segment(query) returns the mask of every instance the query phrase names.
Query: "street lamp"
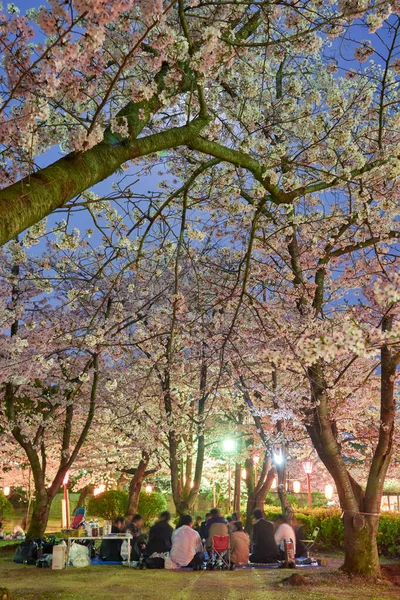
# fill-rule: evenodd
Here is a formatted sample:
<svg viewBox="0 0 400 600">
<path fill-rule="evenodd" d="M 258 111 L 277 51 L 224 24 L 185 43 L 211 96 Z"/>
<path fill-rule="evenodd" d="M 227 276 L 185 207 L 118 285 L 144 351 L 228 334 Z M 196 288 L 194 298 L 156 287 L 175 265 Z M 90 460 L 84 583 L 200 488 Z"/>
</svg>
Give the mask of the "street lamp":
<svg viewBox="0 0 400 600">
<path fill-rule="evenodd" d="M 312 508 L 312 504 L 311 485 L 311 476 L 313 469 L 313 463 L 310 461 L 306 461 L 302 463 L 303 469 L 307 477 L 307 482 L 308 500 L 309 508 Z"/>
<path fill-rule="evenodd" d="M 293 490 L 296 494 L 300 493 L 301 487 L 301 485 L 299 481 L 294 481 L 293 484 Z"/>
<path fill-rule="evenodd" d="M 231 465 L 230 461 L 232 452 L 233 454 L 236 448 L 236 444 L 235 440 L 231 439 L 224 439 L 223 442 L 223 450 L 227 453 L 228 457 L 228 501 L 229 507 L 228 512 L 231 513 Z"/>
<path fill-rule="evenodd" d="M 145 490 L 147 494 L 151 494 L 153 490 L 153 488 L 151 484 L 147 484 L 149 485 L 146 485 Z"/>
<path fill-rule="evenodd" d="M 3 492 L 5 497 L 9 496 L 11 491 L 9 486 L 5 486 Z"/>
</svg>

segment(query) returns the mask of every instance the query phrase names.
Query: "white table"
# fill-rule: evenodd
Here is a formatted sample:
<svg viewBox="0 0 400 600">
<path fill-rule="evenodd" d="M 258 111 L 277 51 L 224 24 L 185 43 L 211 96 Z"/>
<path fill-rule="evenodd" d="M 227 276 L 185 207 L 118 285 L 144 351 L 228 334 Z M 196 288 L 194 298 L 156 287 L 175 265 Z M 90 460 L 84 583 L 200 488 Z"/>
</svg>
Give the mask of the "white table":
<svg viewBox="0 0 400 600">
<path fill-rule="evenodd" d="M 109 535 L 105 536 L 98 536 L 94 537 L 84 536 L 68 537 L 62 538 L 67 541 L 67 555 L 66 559 L 67 559 L 66 565 L 68 568 L 69 560 L 69 556 L 72 542 L 75 541 L 90 540 L 88 541 L 107 540 L 115 540 L 123 542 L 124 540 L 128 540 L 128 562 L 131 567 L 131 546 L 132 536 L 128 535 Z"/>
</svg>

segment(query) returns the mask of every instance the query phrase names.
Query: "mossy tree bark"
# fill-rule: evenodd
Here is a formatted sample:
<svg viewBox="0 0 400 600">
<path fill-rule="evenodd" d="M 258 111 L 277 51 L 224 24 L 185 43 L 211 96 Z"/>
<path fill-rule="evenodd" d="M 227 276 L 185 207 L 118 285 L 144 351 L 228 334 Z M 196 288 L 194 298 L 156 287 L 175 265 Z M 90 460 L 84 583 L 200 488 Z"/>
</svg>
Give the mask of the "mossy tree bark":
<svg viewBox="0 0 400 600">
<path fill-rule="evenodd" d="M 394 391 L 396 371 L 400 358 L 400 354 L 387 345 L 381 347 L 381 373 L 380 424 L 378 441 L 371 463 L 365 492 L 348 471 L 341 453 L 340 445 L 337 439 L 336 425 L 329 412 L 322 366 L 314 365 L 310 371 L 310 382 L 313 399 L 316 405 L 312 415 L 312 421 L 307 428 L 314 445 L 320 457 L 335 481 L 344 517 L 344 540 L 345 558 L 343 569 L 349 573 L 367 576 L 380 576 L 380 566 L 376 539 L 379 521 L 380 508 L 385 478 L 392 454 L 393 437 L 396 406 Z M 383 319 L 382 328 L 384 332 L 392 328 L 392 318 L 388 316 Z"/>
</svg>

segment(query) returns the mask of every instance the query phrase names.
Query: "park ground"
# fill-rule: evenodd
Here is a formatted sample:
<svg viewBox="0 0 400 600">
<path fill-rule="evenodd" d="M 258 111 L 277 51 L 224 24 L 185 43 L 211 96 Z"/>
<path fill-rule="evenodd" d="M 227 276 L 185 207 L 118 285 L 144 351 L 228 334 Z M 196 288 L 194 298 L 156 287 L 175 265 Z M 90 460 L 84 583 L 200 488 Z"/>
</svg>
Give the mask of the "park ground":
<svg viewBox="0 0 400 600">
<path fill-rule="evenodd" d="M 3 548 L 0 552 L 0 588 L 5 587 L 11 592 L 13 600 L 116 600 L 134 598 L 138 600 L 393 600 L 400 598 L 400 587 L 385 580 L 374 583 L 369 583 L 359 578 L 350 579 L 337 571 L 341 559 L 329 558 L 327 567 L 307 569 L 298 569 L 295 571 L 309 579 L 308 584 L 297 587 L 290 586 L 283 581 L 294 572 L 290 570 L 261 570 L 249 569 L 230 572 L 200 572 L 141 571 L 121 566 L 99 566 L 82 569 L 69 568 L 63 571 L 57 571 L 16 564 L 12 561 L 13 553 L 8 549 Z"/>
</svg>

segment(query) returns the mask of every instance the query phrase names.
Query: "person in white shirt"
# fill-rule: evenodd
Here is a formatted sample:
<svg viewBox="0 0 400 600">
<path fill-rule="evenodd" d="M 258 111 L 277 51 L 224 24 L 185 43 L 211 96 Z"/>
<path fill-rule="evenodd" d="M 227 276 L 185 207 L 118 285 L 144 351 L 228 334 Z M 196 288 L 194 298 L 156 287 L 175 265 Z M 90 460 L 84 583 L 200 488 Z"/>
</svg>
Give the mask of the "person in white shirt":
<svg viewBox="0 0 400 600">
<path fill-rule="evenodd" d="M 200 536 L 198 532 L 193 529 L 192 517 L 189 515 L 183 515 L 176 530 L 172 533 L 172 546 L 169 557 L 170 560 L 165 562 L 166 568 L 177 568 L 189 566 L 195 569 L 201 569 L 204 558 L 203 550 Z"/>
<path fill-rule="evenodd" d="M 294 553 L 296 553 L 296 538 L 294 529 L 289 524 L 287 520 L 284 515 L 279 515 L 277 518 L 276 523 L 275 540 L 279 550 L 284 555 L 285 549 L 284 542 L 292 541 L 293 545 Z"/>
</svg>

